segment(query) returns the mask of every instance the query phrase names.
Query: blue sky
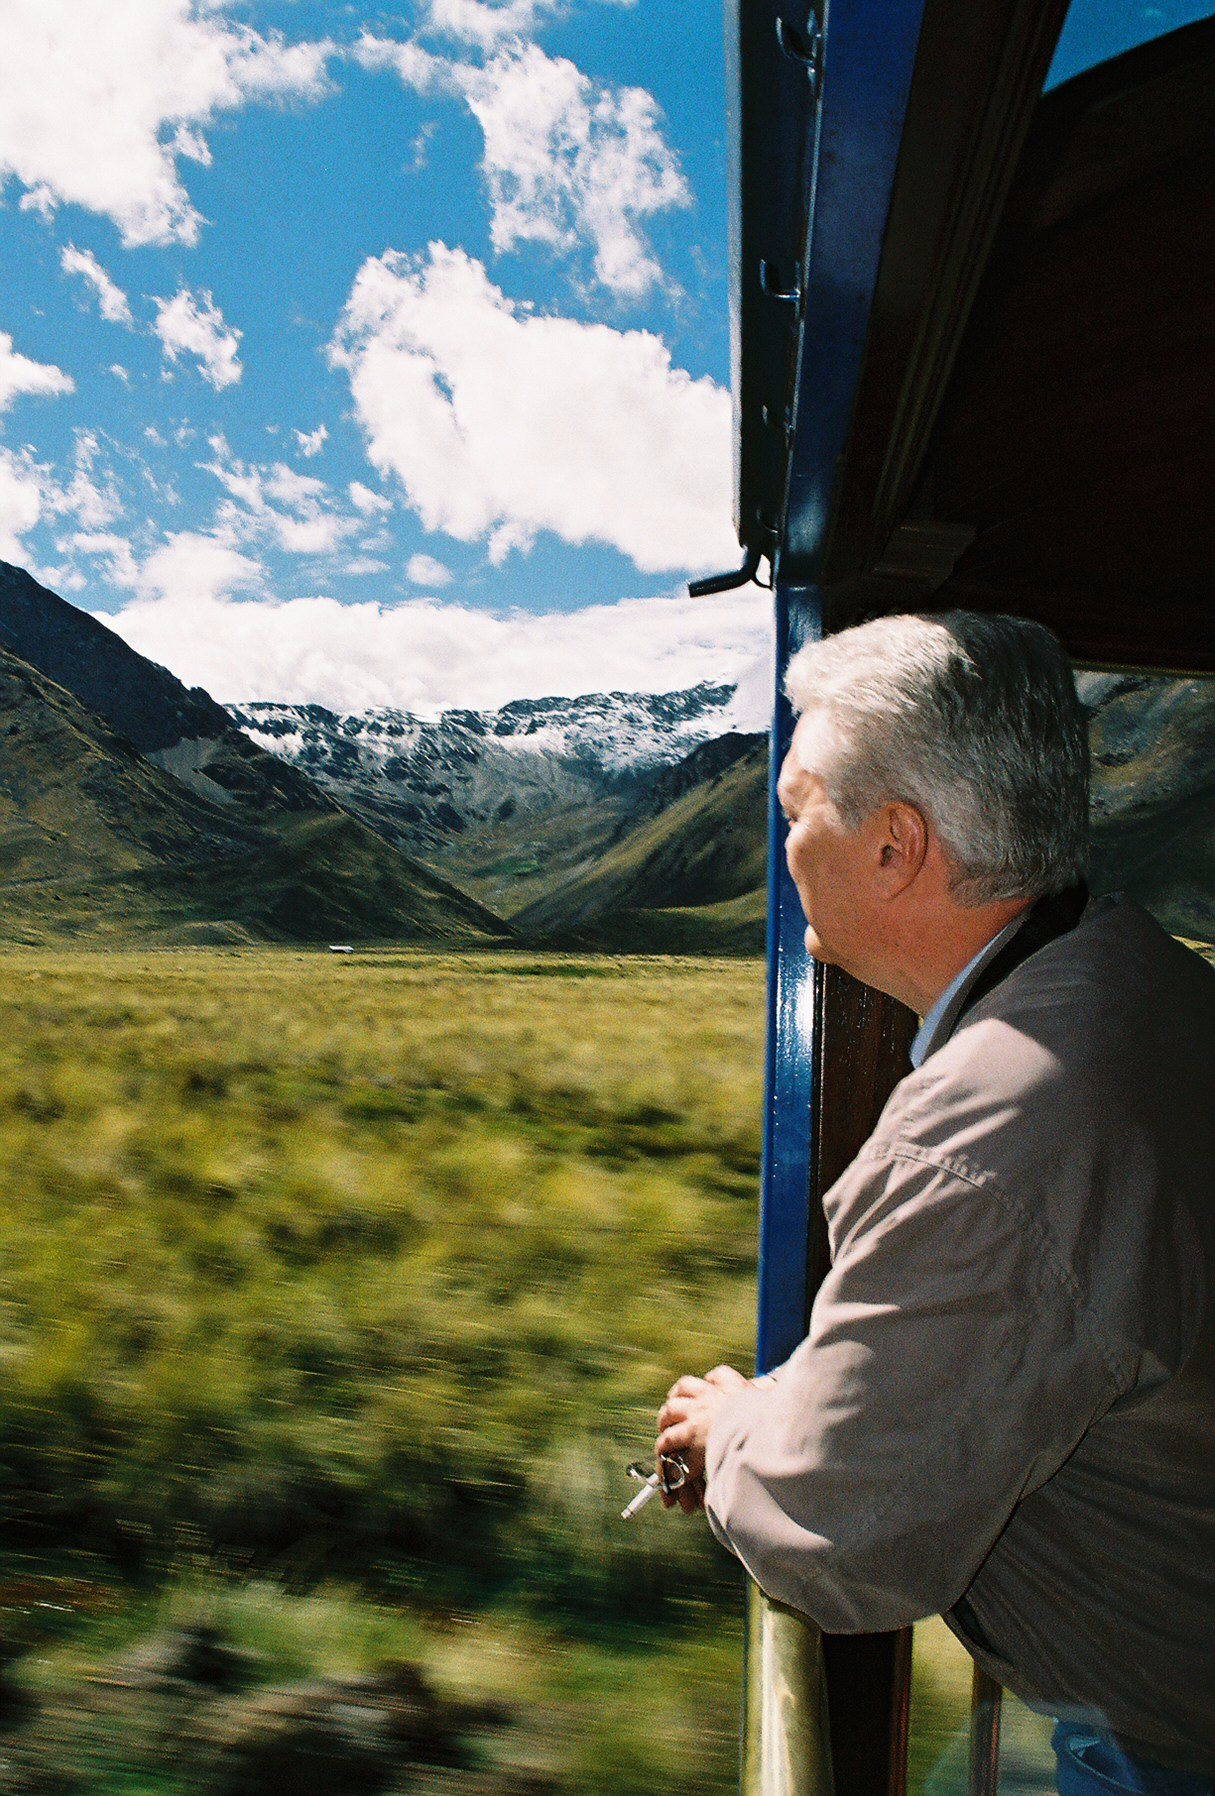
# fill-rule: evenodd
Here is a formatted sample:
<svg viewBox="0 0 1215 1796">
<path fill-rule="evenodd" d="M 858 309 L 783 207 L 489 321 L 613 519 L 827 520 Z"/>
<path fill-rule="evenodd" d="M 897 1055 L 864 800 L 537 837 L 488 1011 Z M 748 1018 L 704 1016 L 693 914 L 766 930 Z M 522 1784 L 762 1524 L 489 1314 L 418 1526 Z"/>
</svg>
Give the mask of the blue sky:
<svg viewBox="0 0 1215 1796">
<path fill-rule="evenodd" d="M 136 646 L 227 699 L 311 699 L 336 705 L 494 703 L 525 693 L 732 678 L 767 656 L 766 602 L 756 590 L 697 605 L 678 596 L 688 575 L 732 563 L 726 298 L 725 133 L 720 8 L 710 0 L 424 0 L 399 8 L 277 0 L 8 0 L 0 17 L 0 551 L 79 604 L 106 614 Z M 1056 71 L 1194 15 L 1185 0 L 1083 0 Z"/>
</svg>

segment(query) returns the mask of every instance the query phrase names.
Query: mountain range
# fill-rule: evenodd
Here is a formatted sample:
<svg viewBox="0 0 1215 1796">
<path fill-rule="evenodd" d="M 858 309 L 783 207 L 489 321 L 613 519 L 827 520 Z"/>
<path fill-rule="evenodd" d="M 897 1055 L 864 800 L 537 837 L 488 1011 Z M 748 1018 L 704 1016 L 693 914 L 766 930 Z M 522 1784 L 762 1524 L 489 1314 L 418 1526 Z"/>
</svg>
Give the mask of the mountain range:
<svg viewBox="0 0 1215 1796">
<path fill-rule="evenodd" d="M 422 857 L 504 916 L 543 902 L 556 887 L 585 875 L 630 834 L 684 794 L 712 779 L 758 739 L 737 733 L 738 713 L 730 685 L 705 685 L 670 694 L 615 693 L 515 701 L 496 711 L 449 710 L 429 720 L 389 709 L 342 717 L 321 707 L 262 704 L 230 707 L 230 716 L 256 743 L 289 761 L 340 805 L 407 853 Z"/>
<path fill-rule="evenodd" d="M 350 941 L 543 942 L 629 951 L 762 952 L 766 850 L 767 745 L 730 685 L 703 685 L 683 692 L 518 700 L 496 711 L 450 710 L 430 719 L 384 709 L 346 717 L 320 707 L 262 703 L 224 708 L 139 655 L 99 621 L 63 601 L 22 570 L 0 563 L 0 934 L 30 940 L 78 936 L 153 941 Z M 1083 673 L 1079 685 L 1091 719 L 1095 889 L 1128 888 L 1182 936 L 1215 940 L 1215 683 Z"/>
<path fill-rule="evenodd" d="M 104 936 L 156 942 L 390 940 L 492 941 L 507 933 L 496 915 L 344 811 L 300 772 L 250 741 L 211 698 L 140 656 L 111 631 L 10 565 L 0 563 L 0 915 L 4 935 L 26 940 Z"/>
</svg>

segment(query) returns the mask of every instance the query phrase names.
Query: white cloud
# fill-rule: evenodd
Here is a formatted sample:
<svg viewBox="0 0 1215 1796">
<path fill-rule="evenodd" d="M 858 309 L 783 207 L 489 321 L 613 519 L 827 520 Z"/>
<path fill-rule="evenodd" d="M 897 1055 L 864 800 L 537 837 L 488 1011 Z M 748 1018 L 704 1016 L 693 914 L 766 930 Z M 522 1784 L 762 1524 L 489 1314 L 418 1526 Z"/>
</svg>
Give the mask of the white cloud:
<svg viewBox="0 0 1215 1796">
<path fill-rule="evenodd" d="M 37 524 L 43 510 L 42 487 L 38 469 L 29 458 L 0 447 L 0 559 L 21 564 L 27 557 L 21 538 Z"/>
<path fill-rule="evenodd" d="M 6 0 L 0 11 L 0 178 L 12 174 L 26 190 L 22 203 L 48 213 L 66 201 L 112 218 L 127 245 L 197 240 L 200 221 L 179 176 L 179 160 L 208 161 L 204 130 L 218 114 L 250 103 L 289 96 L 316 97 L 324 91 L 328 43 L 287 44 L 276 34 L 263 35 L 224 16 L 223 0 Z"/>
<path fill-rule="evenodd" d="M 293 508 L 311 508 L 320 502 L 326 495 L 327 490 L 323 481 L 315 477 L 303 475 L 279 461 L 270 468 L 265 480 L 266 491 L 275 499 Z"/>
<path fill-rule="evenodd" d="M 74 391 L 74 383 L 70 376 L 53 364 L 41 364 L 15 351 L 11 335 L 0 330 L 0 413 L 7 409 L 15 397 L 22 394 L 39 395 L 62 395 Z"/>
<path fill-rule="evenodd" d="M 505 38 L 529 36 L 542 18 L 558 10 L 559 0 L 496 0 L 495 4 L 483 0 L 429 0 L 425 18 L 426 29 L 488 50 Z"/>
<path fill-rule="evenodd" d="M 506 39 L 530 36 L 547 18 L 565 14 L 568 0 L 427 0 L 423 16 L 423 29 L 430 33 L 446 36 L 488 50 Z M 616 4 L 629 7 L 635 0 L 615 0 Z"/>
<path fill-rule="evenodd" d="M 315 555 L 330 553 L 343 539 L 362 526 L 360 519 L 335 509 L 324 481 L 301 473 L 280 461 L 268 467 L 245 463 L 233 457 L 224 437 L 211 438 L 214 460 L 200 465 L 217 478 L 230 498 L 220 504 L 217 516 L 223 534 L 233 541 L 273 540 L 288 553 Z"/>
<path fill-rule="evenodd" d="M 353 47 L 351 54 L 359 65 L 371 71 L 388 70 L 395 72 L 402 83 L 419 93 L 435 91 L 459 92 L 455 76 L 456 67 L 448 59 L 425 48 L 414 40 L 384 39 L 366 31 Z"/>
<path fill-rule="evenodd" d="M 689 205 L 691 196 L 673 152 L 662 136 L 655 99 L 641 87 L 610 89 L 594 83 L 567 59 L 549 57 L 534 44 L 505 50 L 481 70 L 464 70 L 460 83 L 484 134 L 483 168 L 492 206 L 491 238 L 496 251 L 505 251 L 529 240 L 568 252 L 583 240 L 593 245 L 596 277 L 613 292 L 632 297 L 643 295 L 662 277 L 640 234 L 636 221 L 667 208 Z"/>
<path fill-rule="evenodd" d="M 443 91 L 462 95 L 483 130 L 482 168 L 492 208 L 491 241 L 499 254 L 531 241 L 567 254 L 584 242 L 593 248 L 595 277 L 617 295 L 639 298 L 661 280 L 661 270 L 647 248 L 638 222 L 660 211 L 691 204 L 691 193 L 661 129 L 656 101 L 641 87 L 611 88 L 594 82 L 567 59 L 549 57 L 537 45 L 511 41 L 483 66 L 441 58 L 414 41 L 385 40 L 365 34 L 354 52 L 365 67 L 393 69 L 401 80 L 419 92 Z M 511 8 L 475 8 L 476 15 L 502 21 Z M 462 11 L 468 0 L 454 0 Z"/>
<path fill-rule="evenodd" d="M 656 335 L 537 314 L 508 300 L 489 280 L 482 265 L 458 250 L 432 243 L 427 256 L 413 259 L 394 252 L 366 260 L 353 285 L 330 356 L 348 372 L 354 404 L 375 467 L 396 476 L 425 527 L 467 541 L 490 538 L 505 526 L 520 542 L 545 529 L 576 545 L 595 541 L 615 546 L 645 572 L 724 565 L 738 557 L 731 521 L 731 428 L 729 395 L 707 377 L 696 380 L 671 364 L 669 352 Z"/>
<path fill-rule="evenodd" d="M 159 602 L 199 617 L 200 623 L 210 607 L 237 591 L 260 587 L 265 575 L 261 565 L 216 536 L 187 531 L 169 534 L 165 542 L 146 558 L 137 572 L 136 587 L 153 604 Z"/>
<path fill-rule="evenodd" d="M 227 326 L 209 291 L 195 295 L 183 288 L 171 299 L 155 298 L 157 313 L 154 329 L 168 358 L 174 362 L 182 353 L 196 357 L 201 376 L 218 391 L 239 381 L 243 370 L 237 354 L 241 331 Z"/>
<path fill-rule="evenodd" d="M 67 274 L 79 274 L 91 286 L 97 299 L 102 317 L 109 321 L 132 326 L 133 320 L 127 297 L 93 255 L 88 250 L 81 250 L 71 243 L 62 248 L 60 260 L 62 270 Z"/>
<path fill-rule="evenodd" d="M 31 550 L 20 541 L 37 524 L 56 518 L 71 519 L 87 533 L 94 532 L 120 515 L 121 506 L 113 480 L 100 465 L 101 455 L 97 437 L 89 431 L 76 431 L 70 477 L 60 477 L 52 467 L 37 460 L 28 448 L 18 453 L 0 447 L 0 558 L 30 566 Z M 59 553 L 66 553 L 70 544 L 59 542 Z"/>
<path fill-rule="evenodd" d="M 383 495 L 379 494 L 357 481 L 352 481 L 348 489 L 351 501 L 359 512 L 368 517 L 390 511 L 392 507 L 392 501 Z"/>
<path fill-rule="evenodd" d="M 444 587 L 451 583 L 453 576 L 451 571 L 444 563 L 425 553 L 417 553 L 409 558 L 406 568 L 406 577 L 413 585 L 436 587 Z"/>
<path fill-rule="evenodd" d="M 128 370 L 121 364 L 115 363 L 110 365 L 109 372 L 125 386 L 130 386 L 130 376 Z"/>
<path fill-rule="evenodd" d="M 139 567 L 128 539 L 116 533 L 97 531 L 80 531 L 58 546 L 60 552 L 71 551 L 97 557 L 103 561 L 107 577 L 117 586 L 133 590 L 139 586 Z"/>
<path fill-rule="evenodd" d="M 322 422 L 314 431 L 307 433 L 295 428 L 293 432 L 299 453 L 306 458 L 311 458 L 320 453 L 329 435 L 327 427 Z"/>
<path fill-rule="evenodd" d="M 562 615 L 495 615 L 426 598 L 390 606 L 367 603 L 344 605 L 326 597 L 254 603 L 183 593 L 172 599 L 136 600 L 106 621 L 137 649 L 228 703 L 260 699 L 324 704 L 343 713 L 390 705 L 428 716 L 453 705 L 493 709 L 515 698 L 607 691 L 662 691 L 741 679 L 761 692 L 759 720 L 739 716 L 744 727 L 760 727 L 770 702 L 771 608 L 768 594 L 754 588 L 693 602 L 683 595 L 630 600 Z"/>
<path fill-rule="evenodd" d="M 96 530 L 112 522 L 120 515 L 122 507 L 114 481 L 99 464 L 102 459 L 97 435 L 89 431 L 80 430 L 75 433 L 72 477 L 66 485 L 48 483 L 43 490 L 47 508 L 52 513 L 74 517 L 85 530 Z"/>
<path fill-rule="evenodd" d="M 321 513 L 301 518 L 282 517 L 276 523 L 279 544 L 285 551 L 298 554 L 317 555 L 331 552 L 346 532 L 343 521 L 331 513 Z"/>
</svg>

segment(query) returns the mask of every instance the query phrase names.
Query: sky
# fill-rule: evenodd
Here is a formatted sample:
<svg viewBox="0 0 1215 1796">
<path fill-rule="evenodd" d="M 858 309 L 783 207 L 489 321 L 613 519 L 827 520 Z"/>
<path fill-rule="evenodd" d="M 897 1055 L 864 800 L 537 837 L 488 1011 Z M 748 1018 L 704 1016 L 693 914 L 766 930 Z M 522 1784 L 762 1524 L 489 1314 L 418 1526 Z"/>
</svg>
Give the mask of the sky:
<svg viewBox="0 0 1215 1796">
<path fill-rule="evenodd" d="M 683 595 L 687 577 L 738 564 L 732 521 L 722 21 L 716 0 L 419 0 L 394 8 L 303 0 L 4 0 L 0 23 L 0 554 L 116 628 L 136 647 L 226 701 L 320 702 L 335 708 L 485 706 L 546 692 L 670 688 L 753 675 L 770 655 L 769 599 L 759 588 L 693 603 Z M 1207 9 L 1188 0 L 1077 0 L 1055 74 Z"/>
</svg>

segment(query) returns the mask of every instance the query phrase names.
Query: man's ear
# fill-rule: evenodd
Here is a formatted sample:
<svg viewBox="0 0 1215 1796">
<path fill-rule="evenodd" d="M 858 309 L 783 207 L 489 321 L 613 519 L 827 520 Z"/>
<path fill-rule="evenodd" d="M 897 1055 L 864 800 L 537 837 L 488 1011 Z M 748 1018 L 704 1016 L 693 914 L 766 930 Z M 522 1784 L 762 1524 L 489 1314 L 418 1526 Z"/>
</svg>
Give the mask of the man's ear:
<svg viewBox="0 0 1215 1796">
<path fill-rule="evenodd" d="M 888 899 L 899 896 L 918 876 L 928 856 L 930 841 L 926 819 L 918 807 L 903 801 L 892 801 L 880 807 L 875 819 L 877 825 L 878 889 Z"/>
</svg>

